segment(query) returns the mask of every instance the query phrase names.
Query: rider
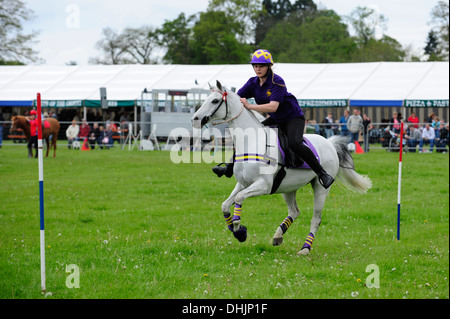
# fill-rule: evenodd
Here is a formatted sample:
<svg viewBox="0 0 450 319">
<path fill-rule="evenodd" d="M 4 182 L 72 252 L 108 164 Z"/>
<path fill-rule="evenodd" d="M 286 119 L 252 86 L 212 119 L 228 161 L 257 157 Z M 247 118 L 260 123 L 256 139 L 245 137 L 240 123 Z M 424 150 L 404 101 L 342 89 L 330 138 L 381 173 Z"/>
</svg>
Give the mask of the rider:
<svg viewBox="0 0 450 319">
<path fill-rule="evenodd" d="M 34 147 L 36 152 L 35 156 L 37 159 L 38 155 L 37 149 L 38 147 L 38 139 L 37 128 L 38 122 L 36 118 L 37 113 L 35 110 L 31 110 L 30 113 L 30 119 L 28 120 L 30 125 L 30 138 L 27 145 L 29 152 L 29 157 L 32 157 L 32 148 L 34 144 Z"/>
<path fill-rule="evenodd" d="M 272 72 L 273 59 L 269 51 L 265 50 L 258 50 L 253 53 L 251 61 L 256 77 L 252 77 L 248 81 L 237 93 L 241 98 L 240 100 L 247 109 L 268 113 L 270 116 L 261 123 L 266 126 L 275 125 L 287 135 L 290 148 L 304 160 L 318 176 L 321 184 L 324 188 L 330 187 L 334 180 L 322 167 L 313 153 L 310 149 L 302 143 L 305 124 L 305 118 L 295 96 L 288 92 L 283 79 Z M 217 166 L 213 168 L 213 172 L 220 177 L 225 174 L 228 178 L 233 175 L 233 167 L 234 163 L 228 163 L 225 167 Z M 254 98 L 257 104 L 249 104 L 246 98 Z"/>
</svg>

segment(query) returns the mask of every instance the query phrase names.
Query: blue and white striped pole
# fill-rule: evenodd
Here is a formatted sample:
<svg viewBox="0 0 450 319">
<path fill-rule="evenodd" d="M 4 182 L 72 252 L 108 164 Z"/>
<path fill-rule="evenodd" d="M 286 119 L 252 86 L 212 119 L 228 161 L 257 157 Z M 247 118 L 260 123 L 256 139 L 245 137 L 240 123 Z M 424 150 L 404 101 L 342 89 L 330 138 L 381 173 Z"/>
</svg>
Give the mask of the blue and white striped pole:
<svg viewBox="0 0 450 319">
<path fill-rule="evenodd" d="M 37 93 L 37 116 L 38 122 L 37 126 L 38 130 L 38 154 L 39 176 L 39 187 L 40 209 L 40 252 L 41 274 L 41 288 L 42 292 L 46 292 L 46 282 L 45 259 L 45 245 L 44 210 L 44 203 L 43 180 L 43 152 L 42 133 L 41 98 L 40 93 Z"/>
</svg>

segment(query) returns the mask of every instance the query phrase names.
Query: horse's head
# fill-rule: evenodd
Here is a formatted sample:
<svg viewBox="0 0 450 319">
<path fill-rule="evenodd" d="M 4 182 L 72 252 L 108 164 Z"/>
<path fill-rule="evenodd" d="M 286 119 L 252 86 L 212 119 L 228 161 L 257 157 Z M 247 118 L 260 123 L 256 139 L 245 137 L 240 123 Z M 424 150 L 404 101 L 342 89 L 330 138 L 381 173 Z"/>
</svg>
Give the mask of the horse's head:
<svg viewBox="0 0 450 319">
<path fill-rule="evenodd" d="M 202 105 L 197 111 L 192 118 L 192 123 L 195 128 L 201 128 L 206 124 L 214 121 L 215 120 L 222 120 L 226 122 L 232 119 L 234 114 L 232 109 L 236 103 L 235 99 L 233 98 L 234 103 L 230 103 L 229 98 L 230 92 L 227 92 L 226 88 L 222 87 L 221 83 L 218 81 L 216 81 L 216 89 L 210 86 L 211 92 Z"/>
<path fill-rule="evenodd" d="M 10 130 L 13 131 L 18 129 L 21 125 L 20 126 L 21 122 L 19 116 L 12 116 L 11 121 L 11 126 Z"/>
</svg>

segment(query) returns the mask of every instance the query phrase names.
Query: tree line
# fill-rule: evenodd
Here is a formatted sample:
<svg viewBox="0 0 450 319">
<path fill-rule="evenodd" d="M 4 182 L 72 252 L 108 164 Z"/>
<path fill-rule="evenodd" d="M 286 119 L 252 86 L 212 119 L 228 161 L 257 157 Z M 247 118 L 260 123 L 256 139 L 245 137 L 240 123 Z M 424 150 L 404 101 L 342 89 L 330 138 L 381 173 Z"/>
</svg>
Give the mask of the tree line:
<svg viewBox="0 0 450 319">
<path fill-rule="evenodd" d="M 292 63 L 332 63 L 388 61 L 448 61 L 449 53 L 449 2 L 439 1 L 430 14 L 431 29 L 424 41 L 423 54 L 414 52 L 411 46 L 404 46 L 386 33 L 387 19 L 373 8 L 357 6 L 348 16 L 340 16 L 335 11 L 320 7 L 312 0 L 210 0 L 208 6 L 205 10 L 189 16 L 182 12 L 174 20 L 167 20 L 159 27 L 146 25 L 136 28 L 128 27 L 119 32 L 106 26 L 102 31 L 102 38 L 95 44 L 100 54 L 96 57 L 92 57 L 89 62 L 93 64 L 235 64 L 248 63 L 250 54 L 256 49 L 265 48 L 272 52 L 277 62 Z M 13 1 L 3 0 L 15 4 L 16 8 L 9 8 L 8 15 L 20 14 L 15 21 L 16 26 L 11 26 L 11 21 L 5 21 L 7 28 L 3 28 L 3 8 L 0 9 L 0 42 L 5 44 L 0 50 L 0 63 L 21 63 L 37 60 L 37 53 L 32 50 L 27 50 L 27 41 L 34 41 L 36 34 L 25 35 L 21 32 L 20 19 L 28 19 L 31 13 L 25 8 L 20 0 Z"/>
</svg>

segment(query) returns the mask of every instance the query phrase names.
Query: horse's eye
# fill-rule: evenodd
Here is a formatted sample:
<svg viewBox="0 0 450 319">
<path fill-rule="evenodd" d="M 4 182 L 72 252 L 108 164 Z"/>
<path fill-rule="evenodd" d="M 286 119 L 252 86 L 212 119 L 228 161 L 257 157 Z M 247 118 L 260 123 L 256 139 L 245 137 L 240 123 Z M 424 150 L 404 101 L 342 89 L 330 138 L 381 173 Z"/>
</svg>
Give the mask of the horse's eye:
<svg viewBox="0 0 450 319">
<path fill-rule="evenodd" d="M 219 103 L 219 99 L 215 99 L 211 102 L 214 104 L 215 104 Z"/>
</svg>

